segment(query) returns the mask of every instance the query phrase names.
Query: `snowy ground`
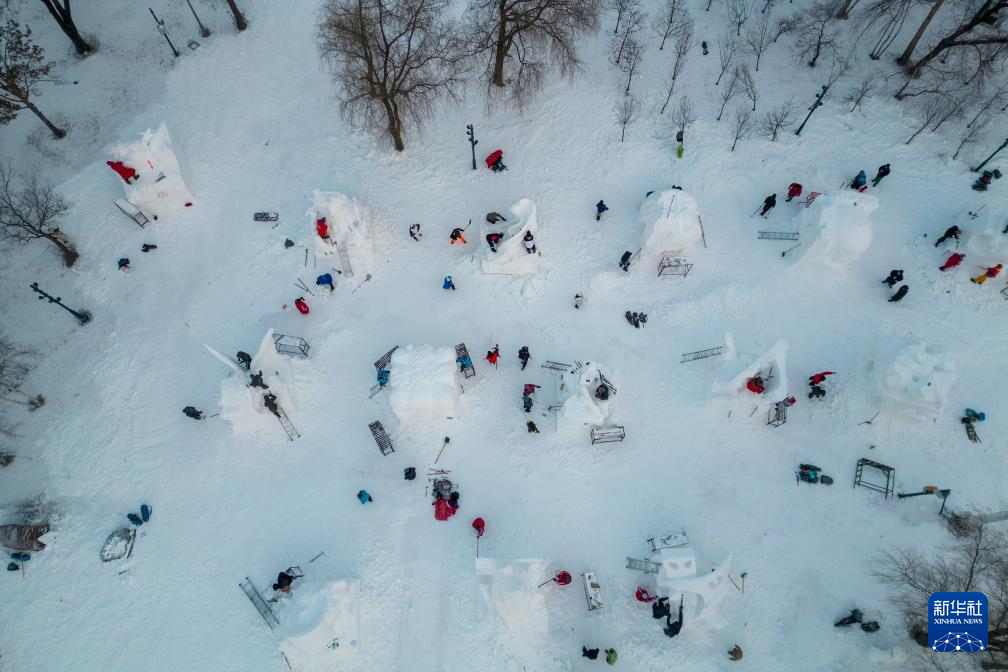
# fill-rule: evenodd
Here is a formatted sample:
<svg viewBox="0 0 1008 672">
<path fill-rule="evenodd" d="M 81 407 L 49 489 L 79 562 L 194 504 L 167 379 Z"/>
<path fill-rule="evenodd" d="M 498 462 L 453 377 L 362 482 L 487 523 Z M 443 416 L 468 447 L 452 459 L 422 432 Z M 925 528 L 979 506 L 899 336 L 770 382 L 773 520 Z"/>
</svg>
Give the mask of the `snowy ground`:
<svg viewBox="0 0 1008 672">
<path fill-rule="evenodd" d="M 487 115 L 476 83 L 461 107 L 447 109 L 400 156 L 345 128 L 313 48 L 314 3 L 243 2 L 251 29 L 234 35 L 225 10 L 198 7 L 215 34 L 173 63 L 144 6 L 80 5 L 74 14 L 85 33 L 101 28 L 101 49 L 82 63 L 66 54 L 66 86 L 46 89 L 42 107 L 72 126 L 68 139 L 54 143 L 27 113 L 0 132 L 2 154 L 53 176 L 75 206 L 62 227 L 77 243 L 82 260 L 68 272 L 44 242 L 3 260 L 0 279 L 5 331 L 46 353 L 26 387 L 47 397 L 45 408 L 23 418 L 15 463 L 0 473 L 2 522 L 17 521 L 18 502 L 40 496 L 53 510 L 54 544 L 2 580 L 0 667 L 13 670 L 284 670 L 276 641 L 236 585 L 246 575 L 264 589 L 279 570 L 325 552 L 324 579 L 361 581 L 359 670 L 516 670 L 511 655 L 480 622 L 483 608 L 474 567 L 473 516 L 488 520 L 481 556 L 546 559 L 576 576 L 571 587 L 549 587 L 553 670 L 595 669 L 580 653 L 581 645 L 618 649 L 621 669 L 726 670 L 726 649 L 740 643 L 749 670 L 898 670 L 912 645 L 869 571 L 879 552 L 900 545 L 935 549 L 948 541 L 933 497 L 894 501 L 850 486 L 857 457 L 894 465 L 898 490 L 913 491 L 928 483 L 951 489 L 954 509 L 1008 509 L 1002 448 L 1006 406 L 998 388 L 1008 351 L 1002 280 L 974 287 L 965 269 L 942 275 L 932 239 L 969 209 L 1006 202 L 1002 183 L 983 196 L 971 191 L 967 163 L 951 160 L 947 138 L 927 134 L 905 147 L 912 123 L 892 100 L 881 97 L 851 116 L 836 98 L 816 112 L 801 138 L 746 139 L 730 154 L 729 117 L 715 123 L 715 42 L 724 17 L 688 3 L 712 55 L 692 54 L 683 86 L 700 112 L 682 160 L 654 138 L 668 53 L 651 48 L 637 86 L 647 113 L 621 142 L 610 110 L 622 79 L 605 63 L 606 34 L 585 45 L 586 76 L 553 86 L 523 113 L 501 108 Z M 304 336 L 313 346 L 312 368 L 292 417 L 303 438 L 288 444 L 281 430 L 239 441 L 219 419 L 193 423 L 179 412 L 188 403 L 214 413 L 226 369 L 203 348 L 252 351 L 268 328 Z M 789 181 L 823 192 L 889 161 L 894 173 L 878 187 L 874 244 L 847 276 L 788 265 L 781 244 L 755 241 L 756 230 L 785 224 L 795 205 L 782 202 Z M 747 571 L 746 591 L 729 598 L 726 629 L 712 632 L 687 622 L 680 637 L 669 641 L 632 591 L 648 577 L 623 568 L 626 556 L 645 557 L 647 537 L 684 528 L 709 567 L 734 554 L 734 576 Z M 446 347 L 465 341 L 477 365 L 452 419 L 424 427 L 399 426 L 382 394 L 369 401 L 374 360 L 395 344 Z M 779 430 L 708 410 L 716 361 L 679 365 L 679 353 L 717 345 L 727 329 L 754 355 L 781 337 L 790 343 L 789 374 L 799 403 Z M 122 189 L 104 164 L 108 147 L 164 120 L 192 164 L 195 207 L 140 229 L 112 209 Z M 371 282 L 342 281 L 332 298 L 309 297 L 310 316 L 293 312 L 297 277 L 313 285 L 304 250 L 314 232 L 304 213 L 315 188 L 357 196 L 378 217 Z M 908 335 L 943 344 L 960 362 L 949 406 L 932 422 L 905 422 L 888 415 L 861 426 L 877 409 L 865 363 L 880 342 Z M 641 236 L 636 212 L 645 191 L 684 184 L 700 203 L 709 249 L 697 253 L 689 279 L 656 277 L 647 259 L 624 275 L 615 263 Z M 448 231 L 524 197 L 538 203 L 540 265 L 537 296 L 522 296 L 522 279 L 482 274 L 473 256 L 479 237 L 461 248 L 448 245 Z M 542 361 L 605 361 L 620 392 L 611 401 L 612 419 L 628 428 L 625 443 L 590 446 L 585 433 L 561 433 L 540 413 L 552 401 L 553 383 Z M 760 110 L 791 94 L 803 106 L 819 87 L 818 73 L 795 67 L 783 42 L 771 47 L 759 71 Z M 452 439 L 440 463 L 460 485 L 462 509 L 450 522 L 435 522 L 423 478 L 446 434 Z M 155 509 L 128 564 L 101 564 L 100 542 L 144 501 Z M 504 147 L 508 173 L 471 172 L 464 129 L 474 122 L 482 154 Z M 95 314 L 85 327 L 30 294 L 32 281 Z M 157 8 L 179 43 L 196 34 L 184 3 L 164 0 Z M 55 56 L 70 46 L 41 9 L 27 5 L 41 43 Z M 988 411 L 981 444 L 968 444 L 957 418 L 965 405 Z M 876 635 L 831 626 L 855 604 L 883 625 Z M 832 488 L 793 485 L 798 462 L 814 462 L 838 480 Z M 519 392 L 526 381 L 541 384 L 534 416 L 543 433 L 526 434 Z M 595 570 L 608 605 L 589 616 L 577 577 Z M 804 377 L 823 369 L 835 370 L 825 402 L 804 399 Z M 891 268 L 903 268 L 912 293 L 896 306 L 880 281 Z M 377 418 L 386 423 L 397 452 L 382 458 L 366 426 Z M 748 214 L 774 190 L 780 202 L 767 223 Z M 622 317 L 628 308 L 649 313 L 648 325 L 636 331 Z M 256 210 L 279 211 L 279 227 L 251 221 Z M 499 342 L 503 363 L 493 371 L 481 356 Z M 515 357 L 528 344 L 534 359 L 523 374 Z M 592 216 L 599 197 L 612 208 L 600 224 Z M 426 237 L 416 244 L 405 231 L 419 220 Z M 363 487 L 376 499 L 363 508 L 354 496 Z M 134 261 L 128 275 L 115 268 L 122 255 Z M 577 291 L 588 296 L 584 310 L 571 308 Z M 440 288 L 445 274 L 453 275 L 458 292 Z M 417 481 L 402 480 L 405 466 L 417 466 Z"/>
</svg>

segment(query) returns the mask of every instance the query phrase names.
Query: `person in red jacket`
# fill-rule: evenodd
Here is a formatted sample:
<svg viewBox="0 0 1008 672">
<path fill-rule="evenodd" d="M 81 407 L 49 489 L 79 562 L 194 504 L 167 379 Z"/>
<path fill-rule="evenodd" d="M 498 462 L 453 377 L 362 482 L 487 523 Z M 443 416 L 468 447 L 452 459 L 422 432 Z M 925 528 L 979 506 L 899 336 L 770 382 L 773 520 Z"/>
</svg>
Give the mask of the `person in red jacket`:
<svg viewBox="0 0 1008 672">
<path fill-rule="evenodd" d="M 818 385 L 824 381 L 828 375 L 834 375 L 834 372 L 828 371 L 824 371 L 819 373 L 811 375 L 809 379 L 811 385 Z"/>
<path fill-rule="evenodd" d="M 802 185 L 798 183 L 791 183 L 788 188 L 787 193 L 787 197 L 786 202 L 789 202 L 793 199 L 801 195 L 802 191 Z"/>
<path fill-rule="evenodd" d="M 326 217 L 319 217 L 316 221 L 316 228 L 318 236 L 323 239 L 328 239 L 329 237 L 328 227 Z"/>
<path fill-rule="evenodd" d="M 760 376 L 756 376 L 747 380 L 746 386 L 749 391 L 755 394 L 763 394 L 765 390 L 764 381 Z"/>
<path fill-rule="evenodd" d="M 977 284 L 982 284 L 988 280 L 996 277 L 1000 274 L 1002 267 L 1000 263 L 993 267 L 988 267 L 984 273 L 976 278 L 972 278 L 971 281 Z"/>
<path fill-rule="evenodd" d="M 494 349 L 487 352 L 486 359 L 489 363 L 493 364 L 496 368 L 499 357 L 499 346 L 496 344 Z"/>
<path fill-rule="evenodd" d="M 131 167 L 126 166 L 120 161 L 106 161 L 107 165 L 111 167 L 127 184 L 131 184 L 130 180 L 133 179 L 134 182 L 138 181 L 139 177 L 138 173 Z"/>
<path fill-rule="evenodd" d="M 307 315 L 310 311 L 308 305 L 302 297 L 298 297 L 294 302 L 297 309 L 302 315 Z"/>
<path fill-rule="evenodd" d="M 951 255 L 946 261 L 939 269 L 941 271 L 945 271 L 951 268 L 953 268 L 961 264 L 961 263 L 966 257 L 966 255 L 961 253 L 956 252 Z"/>
</svg>

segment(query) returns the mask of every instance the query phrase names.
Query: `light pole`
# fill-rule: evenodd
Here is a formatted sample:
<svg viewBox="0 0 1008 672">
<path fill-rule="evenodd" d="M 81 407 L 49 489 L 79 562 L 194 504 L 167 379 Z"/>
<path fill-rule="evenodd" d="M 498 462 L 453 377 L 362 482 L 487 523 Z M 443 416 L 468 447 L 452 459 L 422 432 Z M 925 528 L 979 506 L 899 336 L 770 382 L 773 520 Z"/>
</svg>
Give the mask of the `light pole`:
<svg viewBox="0 0 1008 672">
<path fill-rule="evenodd" d="M 468 124 L 466 128 L 467 128 L 467 133 L 468 139 L 471 145 L 472 155 L 472 169 L 477 171 L 477 165 L 475 155 L 475 147 L 478 143 L 478 140 L 474 136 L 474 130 L 472 124 Z"/>
<path fill-rule="evenodd" d="M 996 155 L 1008 145 L 1008 138 L 998 148 L 979 165 L 970 169 L 974 172 L 978 172 Z"/>
<path fill-rule="evenodd" d="M 86 324 L 93 318 L 87 310 L 79 312 L 68 307 L 61 302 L 61 297 L 54 297 L 39 288 L 37 282 L 33 282 L 30 286 L 32 290 L 40 295 L 38 298 L 39 300 L 48 299 L 50 303 L 55 303 L 78 319 L 82 325 Z"/>
<path fill-rule="evenodd" d="M 166 27 L 164 21 L 161 20 L 156 16 L 151 8 L 148 8 L 157 25 L 158 31 L 164 36 L 176 58 L 180 55 L 176 49 L 168 36 Z"/>
<path fill-rule="evenodd" d="M 211 31 L 203 25 L 201 21 L 195 11 L 190 1 L 191 0 L 186 0 L 187 3 L 194 16 L 195 17 L 200 28 L 200 34 L 202 38 L 207 38 L 211 35 Z"/>
<path fill-rule="evenodd" d="M 801 131 L 803 130 L 807 122 L 817 108 L 823 104 L 823 99 L 830 86 L 828 85 L 823 85 L 820 93 L 816 94 L 816 100 L 809 109 L 809 113 L 795 132 L 795 136 L 800 136 Z"/>
</svg>

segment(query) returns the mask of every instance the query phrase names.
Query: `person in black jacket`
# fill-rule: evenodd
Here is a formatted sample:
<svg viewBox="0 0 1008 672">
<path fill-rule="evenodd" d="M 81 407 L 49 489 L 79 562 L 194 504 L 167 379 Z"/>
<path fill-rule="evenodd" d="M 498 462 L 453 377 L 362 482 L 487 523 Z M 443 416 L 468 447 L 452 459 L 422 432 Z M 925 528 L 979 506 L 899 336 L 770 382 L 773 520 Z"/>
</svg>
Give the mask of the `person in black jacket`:
<svg viewBox="0 0 1008 672">
<path fill-rule="evenodd" d="M 599 648 L 589 649 L 583 646 L 582 649 L 582 656 L 591 660 L 596 660 L 599 654 Z"/>
<path fill-rule="evenodd" d="M 251 363 L 252 359 L 250 355 L 243 351 L 238 351 L 236 355 L 236 359 L 240 364 L 244 365 L 247 370 L 250 370 Z"/>
<path fill-rule="evenodd" d="M 184 415 L 195 420 L 200 420 L 204 419 L 202 412 L 191 406 L 186 406 L 182 411 Z"/>
<path fill-rule="evenodd" d="M 683 598 L 681 598 L 679 607 L 678 618 L 677 622 L 671 622 L 671 616 L 670 614 L 666 617 L 667 627 L 663 629 L 664 633 L 671 638 L 676 636 L 680 633 L 683 623 Z"/>
<path fill-rule="evenodd" d="M 776 203 L 776 194 L 772 194 L 764 200 L 762 208 L 760 215 L 764 217 L 775 207 Z"/>
<path fill-rule="evenodd" d="M 652 603 L 653 619 L 659 619 L 670 617 L 670 605 L 668 597 L 663 597 Z"/>
<path fill-rule="evenodd" d="M 887 301 L 892 302 L 899 302 L 905 297 L 909 290 L 909 285 L 902 285 L 892 297 Z"/>
<path fill-rule="evenodd" d="M 895 269 L 890 271 L 889 276 L 881 282 L 888 284 L 887 285 L 891 288 L 895 286 L 899 282 L 903 281 L 903 271 L 900 269 Z"/>
</svg>

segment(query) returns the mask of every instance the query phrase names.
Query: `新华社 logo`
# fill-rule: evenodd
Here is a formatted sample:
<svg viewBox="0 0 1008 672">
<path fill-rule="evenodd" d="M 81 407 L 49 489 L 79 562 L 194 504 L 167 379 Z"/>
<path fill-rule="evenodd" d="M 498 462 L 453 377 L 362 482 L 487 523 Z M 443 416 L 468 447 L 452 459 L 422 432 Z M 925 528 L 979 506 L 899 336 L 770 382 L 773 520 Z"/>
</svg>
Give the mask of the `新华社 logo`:
<svg viewBox="0 0 1008 672">
<path fill-rule="evenodd" d="M 988 637 L 988 601 L 985 595 L 979 592 L 938 592 L 931 595 L 928 602 L 928 635 L 931 649 L 936 652 L 980 652 L 986 649 Z"/>
</svg>

